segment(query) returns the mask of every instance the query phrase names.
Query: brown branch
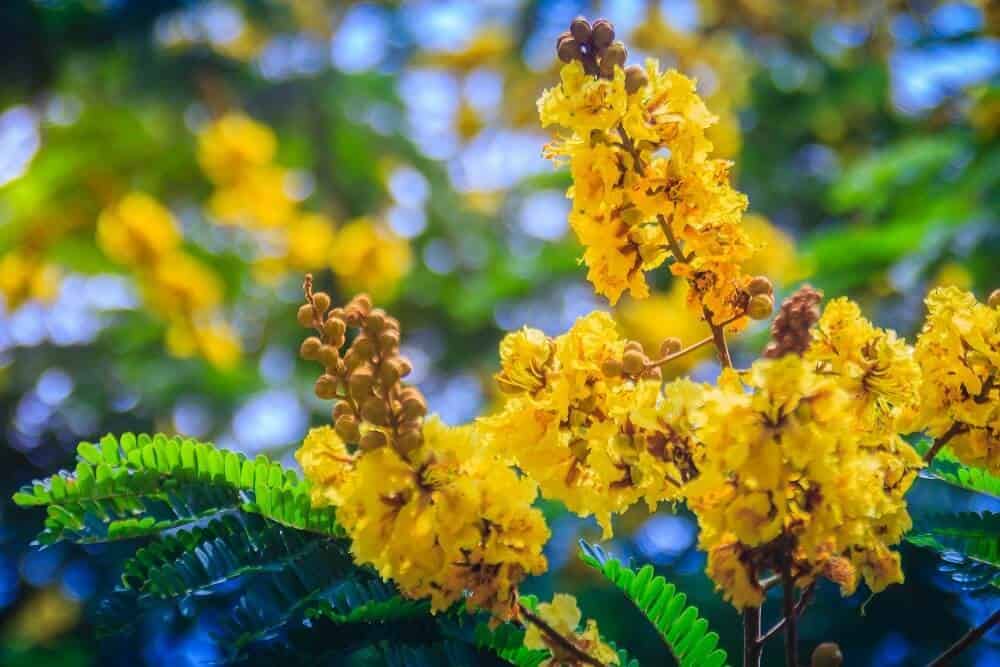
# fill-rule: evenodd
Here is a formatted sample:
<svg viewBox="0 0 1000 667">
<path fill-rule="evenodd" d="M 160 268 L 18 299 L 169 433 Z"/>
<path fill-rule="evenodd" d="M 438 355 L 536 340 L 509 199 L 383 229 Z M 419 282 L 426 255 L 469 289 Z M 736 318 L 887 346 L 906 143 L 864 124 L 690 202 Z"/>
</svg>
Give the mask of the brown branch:
<svg viewBox="0 0 1000 667">
<path fill-rule="evenodd" d="M 955 436 L 965 430 L 965 425 L 961 422 L 954 422 L 950 428 L 941 436 L 936 438 L 931 448 L 924 454 L 924 462 L 930 464 L 936 456 L 945 445 Z"/>
<path fill-rule="evenodd" d="M 713 337 L 709 336 L 674 353 L 665 356 L 659 359 L 650 361 L 646 365 L 646 369 L 664 365 L 693 351 L 705 345 L 713 342 Z"/>
<path fill-rule="evenodd" d="M 798 601 L 795 605 L 795 611 L 796 617 L 800 617 L 811 600 L 815 589 L 815 581 L 804 589 Z M 780 632 L 785 627 L 785 618 L 782 618 L 763 635 L 760 639 L 761 645 Z"/>
<path fill-rule="evenodd" d="M 928 667 L 945 667 L 952 664 L 955 657 L 956 657 L 982 637 L 992 628 L 1000 622 L 1000 609 L 996 609 L 984 623 L 972 629 L 964 635 L 956 642 L 949 647 L 946 651 L 929 663 Z"/>
<path fill-rule="evenodd" d="M 561 634 L 543 619 L 534 613 L 522 604 L 518 604 L 520 614 L 526 619 L 533 624 L 555 644 L 582 663 L 594 667 L 606 667 L 604 664 L 581 649 L 571 640 Z"/>
<path fill-rule="evenodd" d="M 744 610 L 742 618 L 743 622 L 743 667 L 760 667 L 763 644 L 760 637 L 761 619 L 761 607 L 752 607 Z"/>
<path fill-rule="evenodd" d="M 798 614 L 794 594 L 795 583 L 789 567 L 787 565 L 782 573 L 785 641 L 786 667 L 798 667 L 797 643 L 798 639 L 797 630 L 797 618 Z"/>
</svg>

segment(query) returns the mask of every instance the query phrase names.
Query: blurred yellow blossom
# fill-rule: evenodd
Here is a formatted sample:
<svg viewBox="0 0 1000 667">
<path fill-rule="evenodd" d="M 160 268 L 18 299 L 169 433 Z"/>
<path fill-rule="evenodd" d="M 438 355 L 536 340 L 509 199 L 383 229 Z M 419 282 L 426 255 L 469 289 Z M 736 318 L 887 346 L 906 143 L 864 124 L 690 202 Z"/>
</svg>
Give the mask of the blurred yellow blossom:
<svg viewBox="0 0 1000 667">
<path fill-rule="evenodd" d="M 99 216 L 97 226 L 97 241 L 103 251 L 113 260 L 121 264 L 136 267 L 155 264 L 178 247 L 181 241 L 179 226 L 170 211 L 152 197 L 144 193 L 134 192 L 127 195 L 115 204 L 106 208 Z"/>
<path fill-rule="evenodd" d="M 33 254 L 14 250 L 0 257 L 0 294 L 8 311 L 13 311 L 29 299 L 36 299 L 42 301 L 49 301 L 55 298 L 58 293 L 61 272 L 57 267 L 44 261 Z"/>
<path fill-rule="evenodd" d="M 217 184 L 230 184 L 242 180 L 248 172 L 269 165 L 273 159 L 276 149 L 276 137 L 271 129 L 241 113 L 231 112 L 209 124 L 198 135 L 198 158 L 200 166 L 207 176 Z"/>
<path fill-rule="evenodd" d="M 365 291 L 382 300 L 391 299 L 395 294 L 402 279 L 409 271 L 412 260 L 410 247 L 408 242 L 380 224 L 369 218 L 359 218 L 346 224 L 338 230 L 329 254 L 329 264 L 346 292 Z"/>
<path fill-rule="evenodd" d="M 589 618 L 581 631 L 582 614 L 574 596 L 563 593 L 555 593 L 551 602 L 537 604 L 536 614 L 551 628 L 565 639 L 569 640 L 579 650 L 605 665 L 618 665 L 619 661 L 616 651 L 601 639 L 596 621 Z M 535 623 L 527 625 L 523 642 L 525 647 L 531 649 L 548 649 L 552 655 L 540 664 L 549 667 L 556 667 L 579 664 L 578 658 L 560 643 L 552 641 Z"/>
</svg>

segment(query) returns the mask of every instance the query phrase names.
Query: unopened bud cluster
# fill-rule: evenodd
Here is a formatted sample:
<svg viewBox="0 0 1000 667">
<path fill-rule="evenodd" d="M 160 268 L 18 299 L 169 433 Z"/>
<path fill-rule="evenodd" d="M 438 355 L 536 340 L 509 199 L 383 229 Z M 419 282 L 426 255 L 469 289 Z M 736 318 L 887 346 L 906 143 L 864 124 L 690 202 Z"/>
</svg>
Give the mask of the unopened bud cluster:
<svg viewBox="0 0 1000 667">
<path fill-rule="evenodd" d="M 628 53 L 624 43 L 615 40 L 615 30 L 613 24 L 605 19 L 598 19 L 592 24 L 584 17 L 578 17 L 571 22 L 569 30 L 562 33 L 557 40 L 556 48 L 559 59 L 567 64 L 577 59 L 582 63 L 586 72 L 592 75 L 608 79 L 614 78 L 615 67 L 624 68 L 626 79 L 626 88 L 629 93 L 634 93 L 646 85 L 648 78 L 644 70 L 636 65 L 625 67 Z"/>
<path fill-rule="evenodd" d="M 773 284 L 766 276 L 756 276 L 750 280 L 746 287 L 746 290 L 750 297 L 746 309 L 746 313 L 751 319 L 758 320 L 763 320 L 768 318 L 773 311 L 774 307 Z"/>
<path fill-rule="evenodd" d="M 660 368 L 654 364 L 646 354 L 643 347 L 639 342 L 633 340 L 625 343 L 624 351 L 621 359 L 612 357 L 602 363 L 601 369 L 605 376 L 610 378 L 625 377 L 635 380 L 642 379 L 661 379 L 662 375 Z M 674 340 L 677 344 L 676 352 L 680 349 L 680 341 L 676 339 L 667 339 L 662 347 L 666 350 L 668 342 L 672 346 Z"/>
<path fill-rule="evenodd" d="M 426 402 L 420 391 L 401 382 L 411 371 L 411 363 L 399 353 L 400 333 L 398 321 L 379 308 L 374 308 L 368 295 L 357 295 L 344 307 L 331 308 L 330 296 L 323 292 L 313 292 L 311 277 L 307 277 L 304 288 L 306 301 L 298 310 L 298 324 L 316 331 L 316 335 L 305 338 L 300 349 L 301 356 L 322 366 L 323 372 L 316 381 L 315 393 L 320 399 L 337 401 L 333 409 L 332 417 L 337 434 L 346 442 L 367 451 L 391 444 L 404 457 L 418 448 L 422 442 L 422 420 L 426 412 Z M 354 338 L 347 344 L 351 331 Z"/>
</svg>

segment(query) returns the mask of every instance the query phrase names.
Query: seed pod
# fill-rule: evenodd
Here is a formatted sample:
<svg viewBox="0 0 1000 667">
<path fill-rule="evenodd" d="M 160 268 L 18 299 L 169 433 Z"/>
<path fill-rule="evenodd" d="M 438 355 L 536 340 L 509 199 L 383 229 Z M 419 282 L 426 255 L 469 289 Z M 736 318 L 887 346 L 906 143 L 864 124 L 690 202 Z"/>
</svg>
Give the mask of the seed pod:
<svg viewBox="0 0 1000 667">
<path fill-rule="evenodd" d="M 361 416 L 368 422 L 377 426 L 387 426 L 389 423 L 389 413 L 385 401 L 375 396 L 372 396 L 364 400 L 361 406 Z"/>
<path fill-rule="evenodd" d="M 615 40 L 615 33 L 613 25 L 607 19 L 598 19 L 592 26 L 591 42 L 596 49 L 601 49 L 610 45 Z"/>
<path fill-rule="evenodd" d="M 590 23 L 582 16 L 578 16 L 570 23 L 570 32 L 575 40 L 580 44 L 586 44 L 589 40 L 591 36 L 592 30 Z"/>
<path fill-rule="evenodd" d="M 665 357 L 679 352 L 682 348 L 682 341 L 676 337 L 668 337 L 662 342 L 660 350 L 661 355 Z"/>
<path fill-rule="evenodd" d="M 640 374 L 645 370 L 646 358 L 642 352 L 633 349 L 631 350 L 626 350 L 622 360 L 623 371 L 630 376 L 636 376 Z"/>
<path fill-rule="evenodd" d="M 601 366 L 602 373 L 609 378 L 621 377 L 623 370 L 623 366 L 621 361 L 615 358 L 609 358 L 604 361 Z"/>
<path fill-rule="evenodd" d="M 348 382 L 351 395 L 356 401 L 367 397 L 370 393 L 375 380 L 372 371 L 365 366 L 354 371 L 350 376 Z"/>
<path fill-rule="evenodd" d="M 750 280 L 746 287 L 747 291 L 752 297 L 760 294 L 773 295 L 773 284 L 766 276 L 756 276 Z"/>
<path fill-rule="evenodd" d="M 324 367 L 330 369 L 337 369 L 340 363 L 339 350 L 335 347 L 331 345 L 322 345 L 318 354 L 318 361 L 323 364 Z"/>
<path fill-rule="evenodd" d="M 386 435 L 380 431 L 370 430 L 363 435 L 359 442 L 359 448 L 364 451 L 371 451 L 385 446 L 388 442 Z"/>
<path fill-rule="evenodd" d="M 300 356 L 306 360 L 316 360 L 322 345 L 322 343 L 318 337 L 310 336 L 303 341 L 300 347 Z"/>
<path fill-rule="evenodd" d="M 840 667 L 843 663 L 843 655 L 838 645 L 832 642 L 825 642 L 818 645 L 814 651 L 811 658 L 811 667 Z"/>
<path fill-rule="evenodd" d="M 336 432 L 345 442 L 352 443 L 357 443 L 360 437 L 360 433 L 357 419 L 352 415 L 344 415 L 337 419 L 334 427 Z"/>
<path fill-rule="evenodd" d="M 314 387 L 314 391 L 317 397 L 324 400 L 330 400 L 335 398 L 337 394 L 338 384 L 337 378 L 331 375 L 323 374 L 316 381 Z"/>
<path fill-rule="evenodd" d="M 767 319 L 773 311 L 774 303 L 773 298 L 766 294 L 759 294 L 752 297 L 747 308 L 747 313 L 752 319 L 759 320 Z"/>
<path fill-rule="evenodd" d="M 323 326 L 324 333 L 328 339 L 332 341 L 343 339 L 346 329 L 346 325 L 343 319 L 328 317 Z"/>
<path fill-rule="evenodd" d="M 633 94 L 644 88 L 648 83 L 648 76 L 643 68 L 638 65 L 630 65 L 625 70 L 625 77 L 626 75 L 625 85 L 627 93 Z"/>
<path fill-rule="evenodd" d="M 1000 308 L 1000 288 L 996 289 L 989 295 L 987 303 L 992 308 Z"/>
<path fill-rule="evenodd" d="M 379 334 L 378 339 L 378 346 L 380 354 L 384 356 L 389 356 L 398 348 L 400 340 L 399 334 L 397 330 L 387 329 Z"/>
<path fill-rule="evenodd" d="M 569 38 L 560 40 L 557 46 L 557 55 L 560 60 L 565 63 L 569 63 L 576 59 L 580 59 L 582 54 L 580 47 L 576 40 L 571 37 Z"/>
<path fill-rule="evenodd" d="M 312 305 L 307 303 L 300 306 L 297 312 L 297 320 L 300 325 L 305 328 L 312 328 L 314 325 L 314 313 Z"/>
<path fill-rule="evenodd" d="M 313 294 L 313 303 L 321 314 L 325 314 L 330 307 L 331 301 L 329 294 L 322 292 L 317 292 Z"/>
</svg>

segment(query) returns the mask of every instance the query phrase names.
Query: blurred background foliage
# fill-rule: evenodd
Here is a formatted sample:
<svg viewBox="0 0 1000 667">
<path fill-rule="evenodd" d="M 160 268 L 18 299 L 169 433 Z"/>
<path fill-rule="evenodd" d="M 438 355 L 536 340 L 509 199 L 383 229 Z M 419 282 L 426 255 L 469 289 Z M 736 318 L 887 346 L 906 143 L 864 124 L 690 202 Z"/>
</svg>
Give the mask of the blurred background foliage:
<svg viewBox="0 0 1000 667">
<path fill-rule="evenodd" d="M 912 336 L 926 288 L 949 282 L 983 295 L 1000 284 L 1000 87 L 1000 8 L 997 3 L 716 0 L 334 2 L 321 0 L 6 0 L 0 8 L 0 337 L 0 662 L 6 665 L 196 665 L 219 658 L 211 639 L 229 610 L 194 614 L 184 604 L 142 621 L 131 635 L 97 639 L 93 631 L 100 599 L 112 588 L 121 554 L 116 546 L 27 548 L 39 516 L 15 511 L 8 499 L 17 486 L 70 462 L 76 441 L 123 430 L 176 432 L 253 454 L 265 452 L 287 462 L 309 425 L 328 420 L 296 355 L 300 333 L 293 319 L 304 271 L 341 298 L 368 289 L 403 322 L 404 348 L 432 410 L 456 424 L 492 408 L 496 344 L 503 333 L 526 324 L 559 334 L 584 312 L 607 307 L 587 286 L 566 221 L 568 176 L 544 164 L 534 99 L 557 78 L 552 41 L 574 15 L 608 16 L 625 36 L 632 63 L 652 55 L 693 75 L 719 123 L 711 132 L 718 152 L 735 161 L 737 185 L 751 196 L 749 228 L 763 248 L 757 266 L 787 292 L 804 282 L 860 300 L 876 322 Z M 986 614 L 990 604 L 976 582 L 960 585 L 923 552 L 903 545 L 907 582 L 869 601 L 823 589 L 801 630 L 804 643 L 838 640 L 850 665 L 920 665 Z M 624 516 L 610 552 L 653 564 L 695 602 L 737 655 L 738 615 L 711 591 L 690 516 L 663 510 Z M 597 528 L 546 504 L 554 535 L 548 552 L 552 569 L 533 591 L 578 590 L 584 610 L 642 659 L 643 631 L 621 599 L 574 557 L 578 537 L 597 538 Z M 620 303 L 615 313 L 626 333 L 652 346 L 671 334 L 688 341 L 702 336 L 701 324 L 684 308 L 683 285 L 663 283 L 648 301 Z M 995 503 L 917 484 L 911 499 L 932 508 L 998 510 Z M 759 327 L 743 334 L 734 347 L 738 365 L 759 352 L 766 333 Z M 994 635 L 963 659 L 972 666 L 1000 663 L 1000 640 Z M 707 352 L 673 371 L 711 379 L 719 370 Z"/>
</svg>

